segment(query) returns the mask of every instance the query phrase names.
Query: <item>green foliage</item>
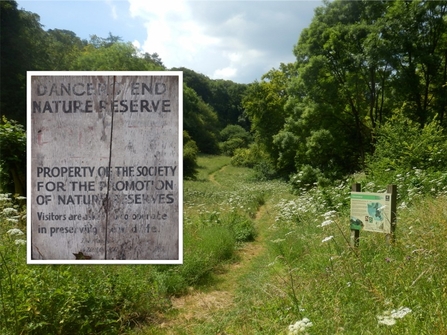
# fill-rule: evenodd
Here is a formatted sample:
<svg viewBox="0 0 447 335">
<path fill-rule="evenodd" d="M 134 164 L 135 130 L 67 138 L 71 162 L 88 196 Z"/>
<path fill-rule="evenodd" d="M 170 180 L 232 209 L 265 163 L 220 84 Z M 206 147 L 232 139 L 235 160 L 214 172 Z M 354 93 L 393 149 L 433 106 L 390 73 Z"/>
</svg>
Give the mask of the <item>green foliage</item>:
<svg viewBox="0 0 447 335">
<path fill-rule="evenodd" d="M 78 266 L 52 265 L 30 266 L 26 265 L 26 211 L 22 204 L 24 197 L 12 198 L 6 194 L 0 194 L 0 332 L 5 335 L 14 334 L 118 334 L 151 317 L 155 311 L 165 310 L 168 306 L 166 297 L 162 295 L 152 281 L 153 269 L 147 267 L 129 266 Z"/>
<path fill-rule="evenodd" d="M 246 148 L 251 141 L 251 137 L 249 133 L 242 127 L 238 125 L 227 125 L 220 133 L 220 139 L 221 141 L 220 146 L 221 152 L 227 155 L 232 156 L 237 148 Z"/>
<path fill-rule="evenodd" d="M 256 143 L 270 156 L 274 162 L 277 158 L 277 151 L 273 143 L 273 136 L 278 133 L 283 126 L 287 115 L 284 108 L 287 98 L 286 90 L 289 77 L 293 71 L 290 65 L 281 64 L 280 70 L 274 69 L 263 75 L 261 82 L 255 82 L 250 85 L 245 93 L 243 101 L 244 112 L 250 121 L 251 125 L 251 129 L 254 134 Z"/>
<path fill-rule="evenodd" d="M 194 90 L 185 85 L 183 87 L 183 98 L 184 128 L 195 142 L 201 153 L 212 154 L 218 153 L 219 149 L 217 140 L 218 136 L 217 126 L 218 124 L 217 115 L 211 107 L 204 103 Z"/>
<path fill-rule="evenodd" d="M 197 226 L 188 227 L 184 241 L 184 261 L 182 265 L 178 265 L 157 267 L 156 279 L 159 284 L 160 289 L 168 295 L 178 295 L 185 294 L 190 286 L 204 285 L 212 276 L 214 269 L 222 263 L 232 258 L 234 254 L 235 243 L 235 239 L 230 229 L 225 226 L 210 224 L 203 225 L 201 222 L 197 222 Z"/>
<path fill-rule="evenodd" d="M 87 71 L 138 71 L 163 70 L 163 67 L 159 66 L 149 59 L 140 56 L 138 50 L 129 42 L 126 43 L 116 41 L 108 43 L 100 43 L 97 45 L 93 43 L 88 44 L 70 66 L 70 70 Z"/>
<path fill-rule="evenodd" d="M 0 124 L 0 187 L 3 191 L 22 195 L 26 195 L 26 133 L 23 126 L 12 120 L 8 120 L 4 115 Z"/>
<path fill-rule="evenodd" d="M 381 233 L 361 232 L 359 250 L 350 247 L 349 230 L 349 180 L 334 187 L 315 187 L 301 193 L 298 197 L 290 201 L 282 201 L 277 204 L 276 228 L 272 234 L 270 246 L 273 272 L 277 277 L 277 287 L 285 294 L 276 300 L 276 304 L 290 310 L 282 317 L 290 320 L 289 324 L 306 317 L 313 321 L 312 332 L 325 334 L 341 332 L 349 334 L 358 334 L 369 330 L 377 334 L 397 333 L 401 334 L 432 333 L 442 332 L 447 322 L 443 300 L 444 290 L 439 288 L 447 279 L 447 273 L 441 263 L 445 261 L 445 244 L 438 237 L 446 234 L 443 216 L 445 211 L 447 188 L 447 175 L 444 171 L 444 180 L 437 179 L 437 191 L 419 189 L 419 198 L 414 198 L 411 207 L 402 202 L 405 195 L 399 197 L 397 230 L 395 244 L 389 245 Z M 398 179 L 398 194 L 413 189 L 412 175 Z M 384 187 L 370 180 L 363 190 L 377 192 Z M 392 311 L 404 310 L 408 313 L 403 317 L 387 321 L 385 316 L 393 315 Z M 434 178 L 435 174 L 426 172 L 427 179 Z M 351 323 L 353 317 L 362 322 Z M 395 322 L 387 325 L 380 322 Z"/>
<path fill-rule="evenodd" d="M 383 173 L 390 170 L 401 172 L 408 171 L 415 168 L 430 171 L 445 171 L 447 167 L 447 162 L 444 158 L 447 151 L 447 138 L 443 130 L 439 125 L 437 120 L 432 121 L 421 128 L 419 124 L 407 118 L 397 116 L 378 129 L 376 136 L 376 148 L 374 154 L 369 156 L 368 161 L 368 171 L 375 176 L 379 176 Z"/>
<path fill-rule="evenodd" d="M 445 111 L 447 93 L 445 84 L 446 72 L 447 23 L 445 16 L 447 6 L 444 2 L 416 1 L 403 2 L 339 1 L 326 2 L 315 11 L 315 15 L 309 27 L 303 30 L 294 49 L 296 64 L 269 71 L 261 82 L 255 82 L 247 90 L 243 105 L 249 118 L 256 141 L 269 156 L 274 168 L 280 175 L 297 173 L 307 166 L 327 179 L 333 179 L 363 169 L 366 156 L 375 151 L 372 136 L 393 114 L 393 110 L 400 110 L 402 115 L 423 127 L 434 119 L 437 114 L 441 126 L 445 125 Z"/>
<path fill-rule="evenodd" d="M 447 139 L 445 133 L 436 120 L 432 121 L 421 128 L 419 124 L 404 117 L 396 116 L 377 131 L 376 138 L 376 151 L 367 158 L 366 178 L 364 183 L 374 185 L 379 189 L 389 184 L 400 184 L 399 200 L 409 202 L 425 194 L 436 194 L 442 190 L 445 184 L 447 176 L 445 172 L 447 168 L 447 163 L 444 157 L 447 150 Z"/>
<path fill-rule="evenodd" d="M 264 153 L 256 143 L 252 143 L 248 148 L 238 148 L 234 151 L 233 156 L 231 159 L 231 164 L 235 166 L 247 167 L 252 168 L 257 164 L 262 161 L 268 159 L 267 155 Z"/>
<path fill-rule="evenodd" d="M 197 162 L 198 148 L 195 142 L 189 135 L 186 131 L 183 131 L 183 177 L 186 179 L 192 179 L 196 178 L 198 166 Z"/>
<path fill-rule="evenodd" d="M 74 32 L 66 30 L 56 29 L 51 29 L 47 31 L 48 37 L 48 45 L 49 69 L 57 71 L 69 71 L 72 65 L 80 55 L 84 47 L 87 43 L 86 41 L 82 41 Z"/>
<path fill-rule="evenodd" d="M 242 106 L 242 98 L 248 85 L 235 83 L 227 80 L 212 80 L 204 75 L 183 67 L 179 68 L 173 68 L 172 70 L 183 72 L 183 79 L 185 84 L 196 92 L 198 96 L 216 112 L 219 122 L 219 128 L 223 128 L 229 124 L 236 124 L 238 123 L 247 126 L 242 118 L 243 111 Z"/>
<path fill-rule="evenodd" d="M 20 124 L 25 124 L 26 120 L 26 71 L 37 70 L 44 70 L 48 68 L 48 57 L 47 52 L 48 42 L 44 31 L 39 21 L 39 15 L 18 9 L 17 1 L 0 1 L 0 32 L 0 42 L 1 48 L 0 67 L 1 71 L 0 82 L 1 86 L 0 95 L 0 106 L 1 114 L 9 119 L 17 120 Z"/>
</svg>

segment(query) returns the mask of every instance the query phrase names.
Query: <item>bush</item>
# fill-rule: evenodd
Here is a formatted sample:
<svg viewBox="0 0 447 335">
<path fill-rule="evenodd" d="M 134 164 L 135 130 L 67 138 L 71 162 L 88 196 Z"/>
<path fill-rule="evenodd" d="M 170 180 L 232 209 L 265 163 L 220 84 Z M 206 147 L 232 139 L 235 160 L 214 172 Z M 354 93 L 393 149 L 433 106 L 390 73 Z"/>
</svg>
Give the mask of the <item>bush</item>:
<svg viewBox="0 0 447 335">
<path fill-rule="evenodd" d="M 16 194 L 25 195 L 26 193 L 26 132 L 22 125 L 12 120 L 7 120 L 4 116 L 0 122 L 0 186 L 3 191 Z"/>
<path fill-rule="evenodd" d="M 220 146 L 221 150 L 224 154 L 232 156 L 237 148 L 246 148 L 251 141 L 251 137 L 249 133 L 242 127 L 238 125 L 229 125 L 223 129 L 220 133 L 220 137 L 221 141 Z"/>
<path fill-rule="evenodd" d="M 366 184 L 371 183 L 382 189 L 388 184 L 398 184 L 401 200 L 410 200 L 415 195 L 420 194 L 437 193 L 445 184 L 447 161 L 445 157 L 447 150 L 447 138 L 436 120 L 429 123 L 421 129 L 419 124 L 402 117 L 395 117 L 380 128 L 376 135 L 376 148 L 374 153 L 366 159 Z"/>
<path fill-rule="evenodd" d="M 195 142 L 189 135 L 186 131 L 183 131 L 183 174 L 185 179 L 195 179 L 198 172 L 197 156 L 198 154 L 198 148 Z"/>
<path fill-rule="evenodd" d="M 447 152 L 447 138 L 436 120 L 429 123 L 421 129 L 419 124 L 405 118 L 394 118 L 379 129 L 376 135 L 376 145 L 374 153 L 367 158 L 367 170 L 369 174 L 379 175 L 387 170 L 399 170 L 408 171 L 414 168 L 433 171 L 445 171 L 447 167 L 447 160 L 444 159 Z"/>
</svg>

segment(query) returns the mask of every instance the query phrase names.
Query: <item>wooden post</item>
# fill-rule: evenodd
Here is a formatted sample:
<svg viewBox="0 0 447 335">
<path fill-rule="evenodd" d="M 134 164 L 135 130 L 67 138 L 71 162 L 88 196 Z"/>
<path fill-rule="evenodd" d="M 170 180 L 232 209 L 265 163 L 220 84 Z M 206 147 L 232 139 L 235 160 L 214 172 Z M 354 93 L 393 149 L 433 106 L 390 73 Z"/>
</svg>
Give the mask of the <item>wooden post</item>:
<svg viewBox="0 0 447 335">
<path fill-rule="evenodd" d="M 359 245 L 360 237 L 360 230 L 351 229 L 351 246 L 356 247 L 356 249 Z M 356 183 L 352 185 L 352 192 L 361 192 L 361 185 L 360 183 Z"/>
<path fill-rule="evenodd" d="M 391 184 L 387 186 L 387 193 L 391 194 L 391 208 L 390 229 L 390 234 L 387 234 L 386 238 L 388 243 L 394 243 L 395 241 L 396 216 L 397 208 L 397 186 L 392 184 Z"/>
</svg>

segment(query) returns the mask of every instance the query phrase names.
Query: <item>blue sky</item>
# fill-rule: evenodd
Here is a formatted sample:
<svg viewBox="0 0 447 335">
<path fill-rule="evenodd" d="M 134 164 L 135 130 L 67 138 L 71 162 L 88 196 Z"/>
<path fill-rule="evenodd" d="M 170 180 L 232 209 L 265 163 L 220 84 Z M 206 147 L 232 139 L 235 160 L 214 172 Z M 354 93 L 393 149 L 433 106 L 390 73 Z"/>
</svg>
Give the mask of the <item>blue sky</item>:
<svg viewBox="0 0 447 335">
<path fill-rule="evenodd" d="M 249 83 L 259 79 L 272 68 L 278 68 L 280 63 L 294 62 L 293 46 L 297 43 L 301 30 L 309 26 L 316 7 L 322 5 L 322 1 L 317 0 L 299 1 L 193 1 L 167 0 L 161 1 L 129 0 L 64 1 L 22 0 L 17 2 L 19 8 L 38 14 L 44 29 L 64 29 L 72 31 L 82 39 L 87 39 L 94 34 L 100 37 L 107 37 L 109 33 L 122 38 L 124 42 L 131 42 L 144 52 L 158 53 L 166 67 L 185 67 L 204 74 L 213 79 L 226 79 L 241 83 Z"/>
</svg>

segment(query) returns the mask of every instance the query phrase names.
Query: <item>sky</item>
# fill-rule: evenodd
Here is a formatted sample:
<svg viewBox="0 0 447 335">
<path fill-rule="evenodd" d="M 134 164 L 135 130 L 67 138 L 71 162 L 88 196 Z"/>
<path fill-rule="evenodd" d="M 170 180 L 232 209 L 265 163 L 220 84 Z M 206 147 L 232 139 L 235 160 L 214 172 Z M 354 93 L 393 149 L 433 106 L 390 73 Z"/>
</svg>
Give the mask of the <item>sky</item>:
<svg viewBox="0 0 447 335">
<path fill-rule="evenodd" d="M 106 38 L 111 34 L 122 38 L 123 42 L 131 42 L 143 52 L 157 53 L 167 68 L 184 67 L 205 75 L 212 79 L 225 79 L 240 83 L 250 83 L 259 79 L 272 68 L 278 68 L 281 63 L 294 62 L 293 47 L 297 42 L 302 30 L 310 25 L 316 7 L 323 5 L 321 0 L 280 1 L 192 1 L 170 0 L 159 1 L 137 0 L 55 1 L 40 0 L 19 0 L 18 8 L 38 14 L 44 29 L 63 29 L 73 31 L 79 38 L 89 40 L 91 34 Z"/>
</svg>

